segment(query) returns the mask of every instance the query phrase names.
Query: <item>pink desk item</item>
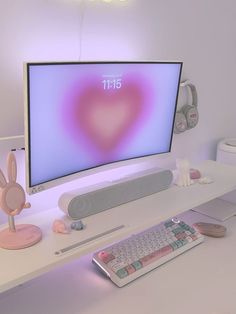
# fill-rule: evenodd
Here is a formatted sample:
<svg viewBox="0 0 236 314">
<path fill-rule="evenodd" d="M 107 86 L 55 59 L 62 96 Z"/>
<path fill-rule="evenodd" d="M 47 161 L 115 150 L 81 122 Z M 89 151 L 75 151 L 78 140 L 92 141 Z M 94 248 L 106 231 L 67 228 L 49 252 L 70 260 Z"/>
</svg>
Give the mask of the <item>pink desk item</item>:
<svg viewBox="0 0 236 314">
<path fill-rule="evenodd" d="M 69 234 L 69 231 L 64 221 L 59 219 L 56 219 L 53 223 L 52 228 L 53 232 L 58 233 L 65 234 Z"/>
<path fill-rule="evenodd" d="M 16 183 L 17 173 L 17 166 L 15 156 L 12 152 L 8 154 L 7 163 L 8 183 L 5 176 L 0 168 L 0 207 L 8 216 L 9 228 L 5 229 L 0 232 L 0 247 L 7 249 L 22 249 L 34 245 L 42 239 L 42 233 L 39 227 L 30 224 L 26 224 L 15 226 L 14 217 L 19 214 L 24 208 L 28 208 L 32 205 L 26 202 L 25 192 L 23 188 L 20 184 Z"/>
</svg>

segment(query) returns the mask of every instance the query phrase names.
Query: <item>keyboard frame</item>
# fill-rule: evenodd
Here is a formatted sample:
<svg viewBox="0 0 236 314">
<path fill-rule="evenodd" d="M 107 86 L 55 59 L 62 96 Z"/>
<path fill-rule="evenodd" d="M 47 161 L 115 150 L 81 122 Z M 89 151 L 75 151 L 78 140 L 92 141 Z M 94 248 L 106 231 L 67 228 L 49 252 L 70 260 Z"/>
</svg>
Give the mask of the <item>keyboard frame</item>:
<svg viewBox="0 0 236 314">
<path fill-rule="evenodd" d="M 121 242 L 130 238 L 135 235 L 131 235 L 100 250 L 93 254 L 92 262 L 100 269 L 100 271 L 104 274 L 114 283 L 119 287 L 122 287 L 133 281 L 138 278 L 148 273 L 154 269 L 171 260 L 203 242 L 205 237 L 202 235 L 195 229 L 198 236 L 198 238 L 189 243 L 188 243 L 166 255 L 162 257 L 156 261 L 149 264 L 149 265 L 145 266 L 123 278 L 121 278 L 114 273 L 98 256 L 99 252 L 100 252 L 109 248 L 116 244 Z M 155 227 L 154 225 L 153 227 L 143 230 L 135 234 L 137 235 L 147 231 Z M 156 227 L 164 225 L 166 221 L 156 225 Z"/>
</svg>

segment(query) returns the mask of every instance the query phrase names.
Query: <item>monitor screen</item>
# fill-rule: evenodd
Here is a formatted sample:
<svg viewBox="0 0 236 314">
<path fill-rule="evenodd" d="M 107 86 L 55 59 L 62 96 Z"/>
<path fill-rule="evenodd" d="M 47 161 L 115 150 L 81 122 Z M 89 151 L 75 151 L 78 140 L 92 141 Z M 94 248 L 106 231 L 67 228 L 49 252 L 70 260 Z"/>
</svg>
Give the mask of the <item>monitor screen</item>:
<svg viewBox="0 0 236 314">
<path fill-rule="evenodd" d="M 41 185 L 45 188 L 47 182 L 66 177 L 79 172 L 110 163 L 141 157 L 170 152 L 175 114 L 182 66 L 182 62 L 63 62 L 59 63 L 26 63 L 26 126 L 27 184 L 29 189 Z"/>
</svg>

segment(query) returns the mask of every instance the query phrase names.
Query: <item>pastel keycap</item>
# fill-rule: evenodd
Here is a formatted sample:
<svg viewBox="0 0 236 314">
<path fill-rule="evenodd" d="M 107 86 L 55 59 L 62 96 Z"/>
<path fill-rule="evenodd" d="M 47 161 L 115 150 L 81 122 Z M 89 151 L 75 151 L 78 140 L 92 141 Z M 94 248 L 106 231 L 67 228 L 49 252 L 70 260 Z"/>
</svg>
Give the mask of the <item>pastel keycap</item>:
<svg viewBox="0 0 236 314">
<path fill-rule="evenodd" d="M 115 257 L 111 254 L 105 251 L 102 251 L 98 253 L 98 256 L 100 260 L 106 264 L 115 259 Z"/>
<path fill-rule="evenodd" d="M 136 269 L 131 265 L 126 266 L 125 268 L 129 275 L 136 271 Z"/>
<path fill-rule="evenodd" d="M 129 275 L 128 274 L 128 273 L 126 269 L 124 268 L 120 269 L 119 269 L 116 273 L 119 278 L 123 278 Z"/>
<path fill-rule="evenodd" d="M 134 261 L 132 264 L 136 271 L 137 270 L 138 270 L 142 268 L 142 265 L 140 261 Z"/>
</svg>

